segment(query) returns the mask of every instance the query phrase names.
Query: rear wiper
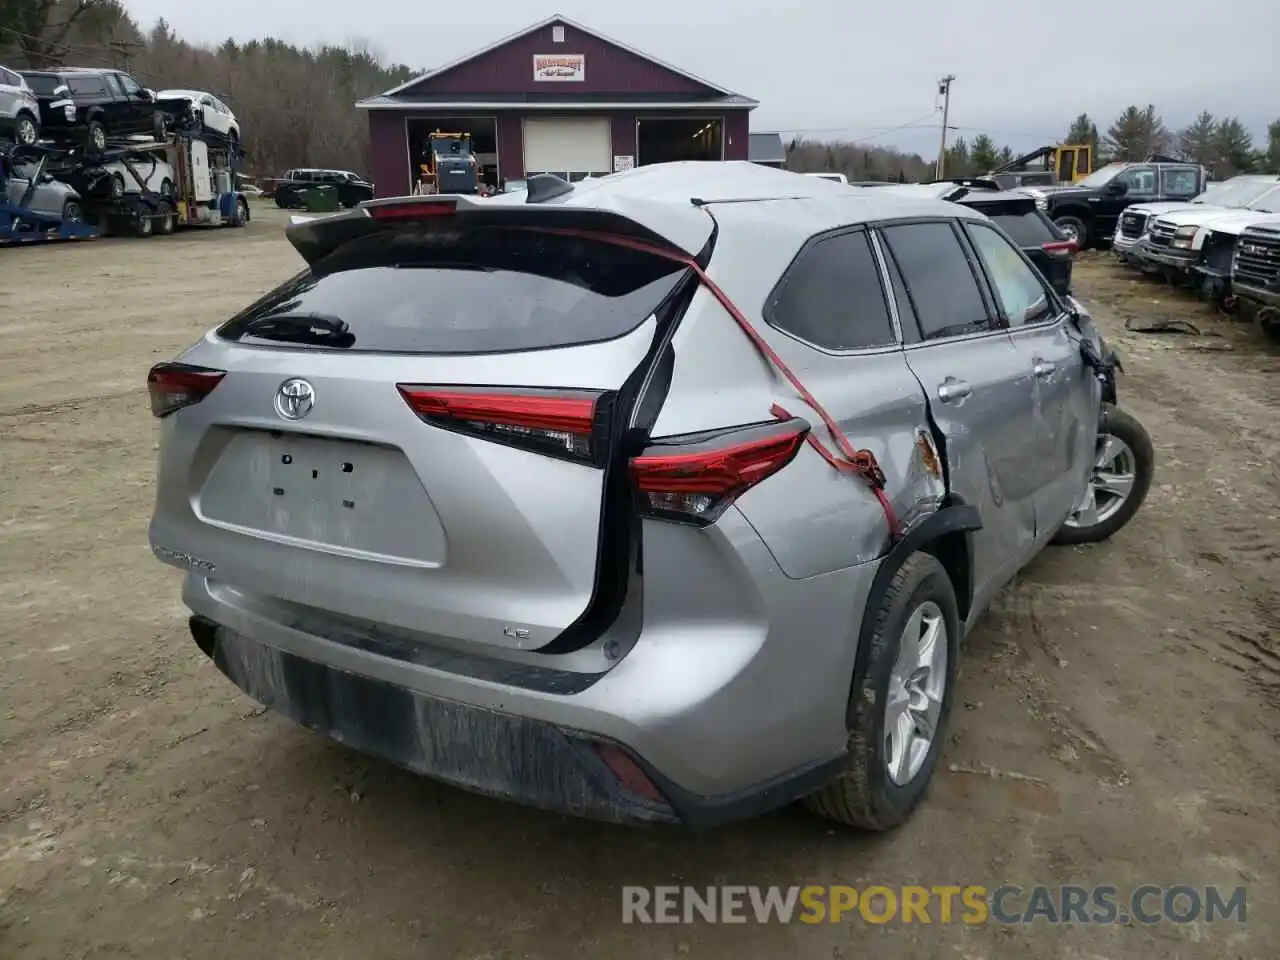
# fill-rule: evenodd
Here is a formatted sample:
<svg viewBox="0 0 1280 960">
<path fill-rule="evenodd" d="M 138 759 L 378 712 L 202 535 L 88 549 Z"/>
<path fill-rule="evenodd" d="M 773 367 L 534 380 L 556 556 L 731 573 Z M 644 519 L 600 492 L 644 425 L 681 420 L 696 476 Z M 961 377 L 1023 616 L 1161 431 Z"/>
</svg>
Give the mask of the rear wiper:
<svg viewBox="0 0 1280 960">
<path fill-rule="evenodd" d="M 319 313 L 283 313 L 265 315 L 246 322 L 240 333 L 261 339 L 339 347 L 350 347 L 355 341 L 347 323 L 337 316 Z"/>
</svg>

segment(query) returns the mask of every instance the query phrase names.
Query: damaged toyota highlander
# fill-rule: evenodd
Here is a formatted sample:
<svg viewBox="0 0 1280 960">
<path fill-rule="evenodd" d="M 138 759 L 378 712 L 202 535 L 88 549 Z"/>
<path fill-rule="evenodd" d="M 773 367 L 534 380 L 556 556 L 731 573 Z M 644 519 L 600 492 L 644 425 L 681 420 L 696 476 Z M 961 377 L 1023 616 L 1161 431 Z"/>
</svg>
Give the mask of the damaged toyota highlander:
<svg viewBox="0 0 1280 960">
<path fill-rule="evenodd" d="M 1104 541 L 1134 517 L 1152 480 L 1152 446 L 1140 424 L 1114 406 L 1116 360 L 1076 301 L 1055 292 L 1020 250 L 980 212 L 943 202 L 860 190 L 741 162 L 654 165 L 575 185 L 542 174 L 518 198 L 418 197 L 371 201 L 344 215 L 293 224 L 287 233 L 306 267 L 147 378 L 162 441 L 150 542 L 158 559 L 182 569 L 193 642 L 243 692 L 300 724 L 407 768 L 483 794 L 597 819 L 706 827 L 799 800 L 840 823 L 881 831 L 904 822 L 923 797 L 944 751 L 962 641 L 996 592 L 1047 544 Z"/>
</svg>

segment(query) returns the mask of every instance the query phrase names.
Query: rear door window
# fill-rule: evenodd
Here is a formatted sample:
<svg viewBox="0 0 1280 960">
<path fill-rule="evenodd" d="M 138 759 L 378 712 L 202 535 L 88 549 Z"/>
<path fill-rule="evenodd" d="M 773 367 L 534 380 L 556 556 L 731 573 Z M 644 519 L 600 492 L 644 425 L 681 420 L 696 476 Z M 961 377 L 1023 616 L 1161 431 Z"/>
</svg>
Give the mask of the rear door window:
<svg viewBox="0 0 1280 960">
<path fill-rule="evenodd" d="M 529 231 L 493 228 L 464 231 L 410 226 L 384 230 L 349 242 L 305 272 L 263 297 L 221 328 L 218 335 L 231 340 L 252 339 L 245 328 L 259 318 L 316 314 L 345 321 L 349 329 L 349 351 L 420 354 L 467 354 L 535 350 L 600 342 L 623 336 L 643 324 L 677 287 L 686 268 L 672 261 L 601 241 Z"/>
<path fill-rule="evenodd" d="M 812 345 L 831 350 L 850 350 L 892 345 L 896 340 L 878 267 L 864 230 L 817 239 L 805 248 L 783 277 L 766 306 L 765 317 L 772 325 Z"/>
<path fill-rule="evenodd" d="M 883 228 L 883 235 L 901 273 L 922 337 L 926 341 L 1002 328 L 1002 324 L 989 314 L 973 265 L 955 230 L 948 221 L 892 225 Z"/>
<path fill-rule="evenodd" d="M 91 96 L 104 94 L 106 90 L 101 76 L 76 76 L 69 79 L 68 85 L 73 95 Z"/>
</svg>

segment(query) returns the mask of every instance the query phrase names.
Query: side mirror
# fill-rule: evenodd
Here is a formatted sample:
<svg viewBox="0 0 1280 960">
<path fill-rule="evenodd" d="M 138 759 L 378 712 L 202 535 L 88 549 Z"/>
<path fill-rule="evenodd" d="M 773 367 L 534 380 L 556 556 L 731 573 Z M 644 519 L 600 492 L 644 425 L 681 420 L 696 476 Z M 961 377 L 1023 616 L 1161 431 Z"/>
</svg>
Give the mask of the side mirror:
<svg viewBox="0 0 1280 960">
<path fill-rule="evenodd" d="M 1122 196 L 1127 193 L 1128 187 L 1124 181 L 1114 180 L 1107 184 L 1106 191 L 1109 195 L 1116 196 Z"/>
</svg>

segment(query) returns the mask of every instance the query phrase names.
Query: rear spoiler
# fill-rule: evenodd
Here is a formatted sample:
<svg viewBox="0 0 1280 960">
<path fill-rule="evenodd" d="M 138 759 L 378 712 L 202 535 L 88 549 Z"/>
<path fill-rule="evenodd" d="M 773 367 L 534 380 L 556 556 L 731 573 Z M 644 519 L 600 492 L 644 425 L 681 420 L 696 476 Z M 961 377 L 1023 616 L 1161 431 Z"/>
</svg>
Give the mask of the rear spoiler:
<svg viewBox="0 0 1280 960">
<path fill-rule="evenodd" d="M 474 227 L 516 227 L 582 231 L 612 235 L 679 252 L 685 256 L 697 256 L 702 250 L 684 250 L 673 240 L 636 220 L 609 209 L 536 203 L 502 203 L 469 195 L 433 195 L 389 198 L 365 201 L 349 212 L 307 220 L 294 219 L 286 229 L 286 235 L 295 249 L 310 266 L 349 242 L 388 228 L 392 225 L 419 222 L 448 225 L 463 229 Z M 707 232 L 711 232 L 712 224 L 708 217 Z"/>
</svg>

